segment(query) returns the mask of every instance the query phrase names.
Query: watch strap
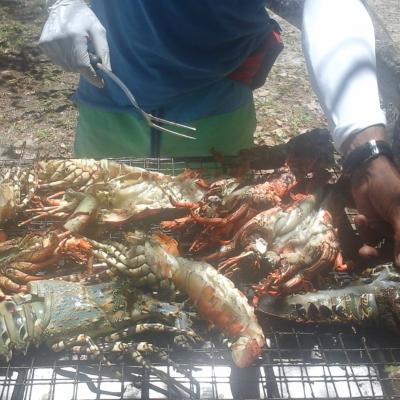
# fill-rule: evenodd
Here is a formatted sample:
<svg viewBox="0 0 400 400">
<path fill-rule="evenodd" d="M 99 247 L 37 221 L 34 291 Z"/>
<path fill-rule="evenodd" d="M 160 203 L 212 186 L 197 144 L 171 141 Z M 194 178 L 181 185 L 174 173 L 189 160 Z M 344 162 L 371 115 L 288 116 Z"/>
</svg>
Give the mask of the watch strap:
<svg viewBox="0 0 400 400">
<path fill-rule="evenodd" d="M 371 140 L 358 147 L 351 151 L 344 161 L 343 164 L 343 170 L 346 175 L 352 175 L 356 169 L 374 159 L 382 155 L 393 161 L 393 154 L 390 145 L 386 141 L 380 140 Z"/>
</svg>

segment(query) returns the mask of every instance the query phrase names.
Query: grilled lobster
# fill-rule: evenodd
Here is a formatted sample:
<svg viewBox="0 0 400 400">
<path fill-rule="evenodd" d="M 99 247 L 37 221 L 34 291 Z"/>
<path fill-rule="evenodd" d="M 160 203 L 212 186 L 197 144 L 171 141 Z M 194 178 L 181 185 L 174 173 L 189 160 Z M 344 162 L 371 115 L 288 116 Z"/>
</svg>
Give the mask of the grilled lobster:
<svg viewBox="0 0 400 400">
<path fill-rule="evenodd" d="M 367 277 L 363 277 L 344 288 L 329 290 L 324 290 L 282 297 L 265 297 L 260 301 L 259 308 L 264 313 L 284 319 L 301 323 L 336 324 L 348 324 L 385 326 L 396 333 L 400 333 L 400 274 L 389 266 L 385 265 L 371 270 Z"/>
<path fill-rule="evenodd" d="M 0 303 L 0 358 L 10 360 L 14 352 L 26 353 L 30 346 L 45 343 L 55 351 L 67 350 L 75 354 L 82 354 L 107 361 L 106 353 L 117 355 L 129 354 L 133 359 L 162 380 L 175 385 L 176 383 L 163 372 L 152 367 L 144 357 L 147 353 L 155 353 L 164 359 L 168 358 L 166 353 L 151 343 L 126 341 L 136 334 L 152 331 L 173 333 L 177 343 L 185 341 L 187 345 L 198 340 L 198 336 L 190 329 L 187 314 L 182 311 L 182 305 L 178 303 L 164 303 L 151 296 L 120 282 L 114 281 L 107 283 L 91 285 L 49 280 L 28 283 L 29 294 L 17 294 Z M 177 364 L 171 363 L 179 372 L 184 373 Z M 182 329 L 179 324 L 186 325 Z"/>
<path fill-rule="evenodd" d="M 95 255 L 105 261 L 109 266 L 106 276 L 122 275 L 130 278 L 131 286 L 138 286 L 154 284 L 157 280 L 161 283 L 171 281 L 176 288 L 188 296 L 197 310 L 200 316 L 225 334 L 233 343 L 231 348 L 233 361 L 240 367 L 247 367 L 259 356 L 265 345 L 265 337 L 254 313 L 254 309 L 249 305 L 246 297 L 234 285 L 232 281 L 217 272 L 215 268 L 205 262 L 190 260 L 179 256 L 177 242 L 165 234 L 147 235 L 139 231 L 126 234 L 127 245 L 103 245 L 90 240 Z"/>
</svg>

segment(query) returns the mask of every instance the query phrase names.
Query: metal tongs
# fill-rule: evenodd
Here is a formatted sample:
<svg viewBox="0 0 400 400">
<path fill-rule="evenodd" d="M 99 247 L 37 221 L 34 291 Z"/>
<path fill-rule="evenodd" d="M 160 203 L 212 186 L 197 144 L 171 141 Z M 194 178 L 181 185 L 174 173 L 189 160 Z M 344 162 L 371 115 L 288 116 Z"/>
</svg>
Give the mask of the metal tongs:
<svg viewBox="0 0 400 400">
<path fill-rule="evenodd" d="M 107 76 L 116 83 L 125 94 L 131 103 L 134 108 L 139 111 L 150 127 L 157 129 L 164 132 L 189 139 L 196 140 L 196 138 L 164 127 L 158 124 L 160 123 L 162 124 L 185 129 L 193 131 L 196 131 L 196 128 L 156 117 L 144 111 L 138 104 L 135 98 L 132 93 L 124 83 L 110 70 L 103 65 L 100 58 L 96 55 L 89 53 L 90 58 L 90 62 L 92 66 L 95 70 L 99 69 Z"/>
</svg>

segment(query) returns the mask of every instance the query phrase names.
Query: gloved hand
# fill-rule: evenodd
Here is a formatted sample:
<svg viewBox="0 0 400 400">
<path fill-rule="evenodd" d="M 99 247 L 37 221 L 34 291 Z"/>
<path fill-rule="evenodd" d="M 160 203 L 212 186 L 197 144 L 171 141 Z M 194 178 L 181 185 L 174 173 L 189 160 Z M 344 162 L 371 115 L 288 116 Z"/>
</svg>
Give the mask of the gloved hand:
<svg viewBox="0 0 400 400">
<path fill-rule="evenodd" d="M 101 58 L 102 62 L 107 68 L 111 69 L 108 43 L 105 29 L 91 9 L 86 4 L 83 0 L 58 0 L 53 2 L 49 10 L 49 16 L 45 24 L 39 41 L 39 45 L 50 59 L 67 71 L 76 72 L 80 73 L 93 84 L 98 87 L 103 87 L 103 82 L 90 64 L 88 50 L 88 42 L 92 43 L 95 54 Z"/>
</svg>

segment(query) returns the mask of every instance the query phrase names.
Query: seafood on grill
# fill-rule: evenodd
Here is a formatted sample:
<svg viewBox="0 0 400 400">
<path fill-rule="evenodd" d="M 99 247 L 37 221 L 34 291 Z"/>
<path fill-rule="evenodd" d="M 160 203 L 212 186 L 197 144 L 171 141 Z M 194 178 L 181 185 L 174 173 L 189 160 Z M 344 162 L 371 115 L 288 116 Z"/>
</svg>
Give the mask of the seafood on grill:
<svg viewBox="0 0 400 400">
<path fill-rule="evenodd" d="M 86 285 L 75 283 L 45 280 L 28 283 L 29 294 L 17 294 L 0 303 L 0 358 L 10 360 L 14 353 L 26 353 L 29 347 L 47 344 L 54 352 L 65 351 L 80 355 L 86 355 L 108 362 L 109 355 L 128 355 L 154 375 L 163 381 L 179 387 L 179 384 L 163 372 L 151 366 L 145 357 L 153 351 L 164 359 L 169 358 L 167 353 L 150 343 L 133 341 L 135 335 L 146 332 L 159 332 L 175 335 L 175 344 L 190 347 L 201 339 L 191 328 L 190 316 L 183 309 L 183 305 L 179 303 L 164 303 L 151 296 L 118 281 L 92 285 Z M 185 370 L 169 360 L 180 373 L 186 374 Z"/>
<path fill-rule="evenodd" d="M 107 175 L 98 171 L 97 169 L 95 173 L 76 177 L 73 173 L 73 179 L 78 179 L 77 183 L 71 183 L 69 177 L 66 181 L 54 179 L 60 179 L 59 175 L 51 176 L 49 183 L 39 183 L 39 188 L 65 189 L 68 182 L 67 190 L 59 192 L 60 198 L 55 194 L 40 197 L 40 206 L 29 209 L 33 216 L 22 223 L 27 224 L 33 220 L 54 218 L 69 221 L 76 216 L 77 224 L 73 224 L 74 232 L 83 232 L 87 224 L 83 223 L 79 217 L 86 213 L 94 217 L 90 221 L 108 225 L 121 225 L 130 221 L 159 216 L 181 216 L 188 212 L 184 208 L 175 205 L 182 203 L 196 203 L 201 200 L 206 190 L 196 178 L 192 178 L 184 173 L 175 177 L 134 167 L 119 164 L 106 160 L 101 160 L 101 165 L 111 166 L 111 172 Z M 76 189 L 83 184 L 83 188 Z"/>
<path fill-rule="evenodd" d="M 259 209 L 264 209 L 272 207 L 280 203 L 283 196 L 296 186 L 297 182 L 295 176 L 286 168 L 282 168 L 273 174 L 269 179 L 259 183 L 254 176 L 252 179 L 253 183 L 251 184 L 244 179 L 234 178 L 219 180 L 210 185 L 201 202 L 197 205 L 190 205 L 190 208 L 199 210 L 196 221 L 205 225 L 219 224 L 224 223 L 218 217 L 226 218 L 244 204 L 250 208 Z"/>
<path fill-rule="evenodd" d="M 329 130 L 317 128 L 291 138 L 288 142 L 274 146 L 258 146 L 252 149 L 242 150 L 234 161 L 240 165 L 248 165 L 248 168 L 259 170 L 276 169 L 281 167 L 286 164 L 297 178 L 300 179 L 310 173 L 318 173 L 323 170 L 329 169 L 335 166 L 334 152 L 334 148 L 331 136 Z"/>
<path fill-rule="evenodd" d="M 173 231 L 177 234 L 184 233 L 186 235 L 188 230 L 196 232 L 196 236 L 201 236 L 200 230 L 204 229 L 204 225 L 199 222 L 207 219 L 213 222 L 207 225 L 224 225 L 224 230 L 229 231 L 229 226 L 238 221 L 238 211 L 234 212 L 230 209 L 227 209 L 223 203 L 223 199 L 233 193 L 240 185 L 240 180 L 236 178 L 229 178 L 225 179 L 220 179 L 210 184 L 202 184 L 206 191 L 200 202 L 194 203 L 187 202 L 174 204 L 188 211 L 184 217 L 171 220 L 163 220 L 160 225 L 161 229 L 168 231 Z M 203 236 L 210 236 L 206 231 Z M 215 238 L 218 234 L 216 231 Z"/>
<path fill-rule="evenodd" d="M 224 333 L 232 341 L 231 350 L 234 363 L 239 367 L 243 368 L 248 366 L 258 357 L 265 346 L 265 337 L 254 313 L 253 307 L 249 305 L 247 298 L 234 285 L 232 281 L 220 274 L 210 265 L 204 262 L 191 260 L 179 257 L 176 241 L 161 234 L 153 236 L 145 242 L 145 256 L 148 264 L 154 273 L 162 278 L 171 279 L 177 289 L 185 293 L 193 303 L 201 317 L 209 322 Z"/>
<path fill-rule="evenodd" d="M 37 186 L 37 177 L 35 171 L 27 168 L 17 167 L 12 167 L 0 172 L 2 172 L 2 176 L 0 180 L 0 226 L 9 221 L 14 220 L 19 212 L 25 207 L 26 207 L 33 195 Z"/>
<path fill-rule="evenodd" d="M 239 187 L 230 193 L 221 197 L 221 207 L 227 210 L 231 210 L 244 203 L 255 209 L 264 209 L 272 207 L 280 203 L 283 196 L 289 192 L 298 183 L 294 175 L 286 168 L 282 168 L 267 180 L 265 182 Z"/>
<path fill-rule="evenodd" d="M 4 299 L 6 293 L 13 293 L 26 292 L 27 288 L 26 283 L 33 281 L 47 279 L 53 276 L 45 271 L 56 269 L 60 260 L 69 254 L 72 258 L 74 254 L 78 259 L 80 250 L 86 255 L 90 247 L 83 239 L 71 237 L 68 232 L 63 232 L 56 230 L 49 230 L 44 232 L 36 231 L 21 237 L 17 237 L 0 243 L 0 299 Z"/>
<path fill-rule="evenodd" d="M 283 197 L 289 193 L 298 183 L 295 176 L 285 168 L 278 171 L 268 180 L 261 183 L 245 184 L 238 178 L 233 178 L 216 181 L 210 185 L 207 192 L 200 203 L 196 205 L 190 204 L 190 215 L 173 221 L 163 221 L 161 225 L 163 229 L 179 232 L 185 231 L 191 227 L 196 237 L 189 249 L 189 253 L 198 253 L 212 246 L 219 241 L 225 241 L 259 211 L 268 209 L 281 203 Z M 200 229 L 195 230 L 196 226 Z"/>
<path fill-rule="evenodd" d="M 97 161 L 89 159 L 68 159 L 66 160 L 59 160 L 39 161 L 28 167 L 10 166 L 12 167 L 2 168 L 2 177 L 0 183 L 0 224 L 15 218 L 18 212 L 25 208 L 38 192 L 54 190 L 65 190 L 70 189 L 83 190 L 95 182 L 103 182 L 118 176 L 126 175 L 131 167 L 118 163 L 106 160 Z M 43 213 L 48 210 L 42 210 Z"/>
<path fill-rule="evenodd" d="M 36 163 L 34 167 L 37 171 L 39 183 L 38 190 L 59 190 L 74 189 L 80 191 L 88 188 L 91 184 L 98 183 L 103 183 L 115 178 L 122 177 L 129 173 L 133 168 L 125 164 L 105 159 L 100 160 L 88 159 L 63 159 L 57 160 L 40 161 Z"/>
<path fill-rule="evenodd" d="M 184 212 L 181 207 L 177 207 L 175 203 L 194 203 L 199 201 L 203 197 L 205 190 L 203 186 L 198 184 L 197 179 L 188 179 L 186 174 L 179 175 L 175 177 L 155 172 L 150 172 L 136 167 L 134 172 L 127 175 L 123 180 L 119 179 L 111 180 L 105 185 L 93 185 L 91 193 L 100 201 L 99 220 L 103 224 L 119 225 L 132 220 L 136 220 L 153 216 L 182 215 Z"/>
<path fill-rule="evenodd" d="M 46 201 L 51 201 L 52 206 L 29 209 L 24 210 L 27 213 L 37 213 L 37 214 L 26 220 L 19 223 L 19 227 L 25 226 L 36 220 L 47 218 L 66 220 L 63 228 L 67 231 L 74 233 L 81 233 L 85 231 L 91 221 L 92 222 L 96 214 L 98 204 L 95 197 L 88 194 L 86 194 L 69 189 L 63 192 L 63 199 L 57 199 L 52 196 Z"/>
<path fill-rule="evenodd" d="M 162 280 L 152 272 L 151 268 L 148 264 L 146 259 L 144 246 L 145 236 L 141 231 L 127 233 L 129 243 L 124 243 L 114 241 L 103 243 L 90 239 L 86 240 L 91 249 L 91 254 L 93 254 L 96 260 L 107 263 L 108 268 L 99 273 L 94 276 L 90 276 L 86 279 L 92 281 L 99 279 L 114 279 L 119 276 L 129 279 L 130 284 L 135 287 L 144 287 L 156 289 Z"/>
<path fill-rule="evenodd" d="M 254 286 L 256 294 L 255 301 L 261 296 L 269 294 L 274 295 L 293 292 L 305 287 L 312 278 L 325 269 L 336 265 L 341 267 L 341 258 L 339 245 L 333 225 L 331 215 L 326 206 L 330 196 L 325 197 L 320 193 L 305 196 L 302 200 L 295 201 L 288 206 L 278 206 L 262 212 L 258 214 L 244 225 L 237 233 L 231 241 L 223 245 L 219 251 L 207 257 L 208 261 L 226 259 L 220 262 L 218 268 L 220 272 L 233 277 L 242 271 L 241 265 L 246 263 L 246 269 L 254 265 L 256 275 L 264 274 L 264 279 Z M 237 250 L 242 251 L 239 255 L 231 256 Z"/>
<path fill-rule="evenodd" d="M 400 333 L 400 274 L 392 266 L 384 265 L 370 270 L 360 278 L 343 288 L 317 291 L 280 297 L 267 297 L 262 299 L 258 306 L 259 310 L 269 315 L 283 319 L 303 323 L 334 324 L 348 324 L 368 326 L 368 325 L 383 326 L 396 333 Z"/>
<path fill-rule="evenodd" d="M 253 308 L 249 305 L 246 298 L 234 285 L 229 279 L 220 274 L 210 265 L 204 262 L 189 260 L 178 256 L 177 243 L 171 238 L 162 234 L 149 236 L 139 231 L 126 233 L 126 244 L 114 242 L 105 244 L 88 239 L 96 258 L 106 262 L 109 268 L 96 276 L 88 276 L 87 281 L 114 279 L 118 276 L 128 278 L 130 287 L 143 287 L 156 289 L 160 291 L 168 289 L 172 290 L 178 289 L 190 298 L 201 317 L 226 334 L 234 342 L 231 347 L 233 360 L 240 367 L 245 367 L 251 364 L 259 355 L 265 345 L 265 339 L 261 328 L 257 321 Z M 172 288 L 167 285 L 170 280 L 173 284 Z"/>
<path fill-rule="evenodd" d="M 307 218 L 292 232 L 287 234 L 290 238 L 281 239 L 277 238 L 273 244 L 273 252 L 279 255 L 279 261 L 271 273 L 254 287 L 256 294 L 256 299 L 266 294 L 277 295 L 284 293 L 292 293 L 312 286 L 311 282 L 314 277 L 321 274 L 328 269 L 334 269 L 342 271 L 347 270 L 347 265 L 343 263 L 343 260 L 335 229 L 332 223 L 332 216 L 326 209 L 320 208 Z"/>
</svg>

